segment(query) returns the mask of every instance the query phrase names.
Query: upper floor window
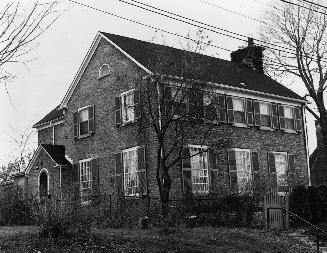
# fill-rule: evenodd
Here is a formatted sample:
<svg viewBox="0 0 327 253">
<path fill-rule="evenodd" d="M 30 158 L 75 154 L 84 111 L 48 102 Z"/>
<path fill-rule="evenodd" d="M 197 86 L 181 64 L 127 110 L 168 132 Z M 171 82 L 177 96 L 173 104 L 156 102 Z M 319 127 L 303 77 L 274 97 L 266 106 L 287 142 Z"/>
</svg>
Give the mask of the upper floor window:
<svg viewBox="0 0 327 253">
<path fill-rule="evenodd" d="M 302 129 L 302 121 L 301 108 L 297 107 L 283 105 L 279 105 L 279 117 L 280 129 L 288 130 L 292 130 L 301 131 Z"/>
<path fill-rule="evenodd" d="M 186 89 L 181 87 L 172 86 L 171 89 L 171 95 L 172 101 L 171 99 L 172 106 L 171 104 L 172 111 L 174 114 L 175 115 L 181 116 L 185 116 L 186 111 L 187 113 L 187 109 L 188 99 L 187 98 Z"/>
<path fill-rule="evenodd" d="M 204 114 L 204 118 L 206 121 L 213 122 L 226 122 L 226 115 L 225 100 L 225 96 L 220 94 L 212 93 L 204 93 L 203 98 Z"/>
<path fill-rule="evenodd" d="M 106 64 L 104 64 L 100 67 L 99 72 L 98 78 L 101 78 L 106 76 L 110 74 L 110 70 L 108 65 Z"/>
<path fill-rule="evenodd" d="M 94 106 L 88 106 L 86 107 L 80 108 L 77 112 L 73 113 L 74 131 L 74 137 L 77 138 L 87 136 L 95 131 L 94 124 Z"/>
<path fill-rule="evenodd" d="M 251 151 L 247 149 L 233 149 L 228 151 L 229 172 L 230 180 L 230 184 L 232 192 L 240 194 L 246 194 L 252 192 L 252 166 Z"/>
<path fill-rule="evenodd" d="M 277 126 L 277 113 L 276 108 L 275 110 L 276 105 L 270 103 L 258 101 L 254 101 L 254 118 L 255 118 L 254 122 L 256 126 L 272 127 L 276 128 Z"/>
<path fill-rule="evenodd" d="M 233 123 L 239 123 L 243 124 L 246 123 L 245 118 L 245 111 L 246 113 L 245 106 L 245 99 L 243 98 L 227 96 L 227 110 L 228 122 Z"/>
<path fill-rule="evenodd" d="M 128 123 L 133 122 L 140 116 L 140 108 L 139 103 L 140 97 L 139 90 L 132 90 L 125 92 L 120 94 L 120 95 L 115 97 L 115 114 L 116 124 L 118 125 L 122 123 L 124 124 Z"/>
</svg>

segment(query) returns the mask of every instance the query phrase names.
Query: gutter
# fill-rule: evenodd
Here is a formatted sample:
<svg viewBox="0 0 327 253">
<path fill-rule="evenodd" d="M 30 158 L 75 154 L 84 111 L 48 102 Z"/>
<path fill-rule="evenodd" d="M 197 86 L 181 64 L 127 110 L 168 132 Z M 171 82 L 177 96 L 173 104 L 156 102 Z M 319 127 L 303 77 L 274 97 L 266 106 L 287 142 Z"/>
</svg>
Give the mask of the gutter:
<svg viewBox="0 0 327 253">
<path fill-rule="evenodd" d="M 191 80 L 189 81 L 194 81 L 199 83 L 203 83 L 209 85 L 213 85 L 221 88 L 225 88 L 238 91 L 255 94 L 259 95 L 263 95 L 274 98 L 288 100 L 293 102 L 309 104 L 312 103 L 308 101 L 303 99 L 298 99 L 287 97 L 282 96 L 264 92 L 246 89 L 232 86 L 222 84 L 211 82 L 206 82 L 199 80 Z M 149 78 L 153 76 L 160 76 L 168 78 L 180 80 L 185 80 L 181 77 L 168 75 L 162 74 L 152 74 L 154 75 L 149 75 L 143 78 L 145 79 Z"/>
</svg>

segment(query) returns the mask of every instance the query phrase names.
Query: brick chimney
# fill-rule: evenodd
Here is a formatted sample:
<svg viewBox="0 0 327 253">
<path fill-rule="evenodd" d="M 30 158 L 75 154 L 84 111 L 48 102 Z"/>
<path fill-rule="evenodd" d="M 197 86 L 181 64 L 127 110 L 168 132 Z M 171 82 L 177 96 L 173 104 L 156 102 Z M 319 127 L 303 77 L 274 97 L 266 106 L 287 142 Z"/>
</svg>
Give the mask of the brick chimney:
<svg viewBox="0 0 327 253">
<path fill-rule="evenodd" d="M 254 45 L 254 41 L 253 38 L 248 38 L 248 43 L 247 47 L 233 51 L 231 54 L 231 61 L 241 66 L 246 66 L 255 71 L 257 71 L 261 73 L 264 73 L 263 68 L 263 52 L 264 48 L 263 47 Z"/>
<path fill-rule="evenodd" d="M 315 121 L 316 133 L 317 143 L 317 147 L 320 147 L 322 145 L 323 139 L 320 125 L 319 124 L 318 120 Z"/>
</svg>

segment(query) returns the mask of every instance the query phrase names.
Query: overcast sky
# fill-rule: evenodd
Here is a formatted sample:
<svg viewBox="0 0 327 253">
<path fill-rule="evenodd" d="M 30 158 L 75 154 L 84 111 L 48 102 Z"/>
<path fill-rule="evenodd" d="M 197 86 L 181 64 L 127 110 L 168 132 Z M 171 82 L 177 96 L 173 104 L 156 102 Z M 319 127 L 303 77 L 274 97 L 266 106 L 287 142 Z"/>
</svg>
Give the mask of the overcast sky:
<svg viewBox="0 0 327 253">
<path fill-rule="evenodd" d="M 60 0 L 61 4 L 58 8 L 62 11 L 61 15 L 54 25 L 38 40 L 39 46 L 31 52 L 30 59 L 37 58 L 26 66 L 11 66 L 7 69 L 18 77 L 8 85 L 11 101 L 5 90 L 4 86 L 0 86 L 0 113 L 1 117 L 0 124 L 0 162 L 4 163 L 13 158 L 17 155 L 17 144 L 13 143 L 12 138 L 17 138 L 17 134 L 14 129 L 21 131 L 34 124 L 60 103 L 73 79 L 97 32 L 102 31 L 158 43 L 176 47 L 185 46 L 185 41 L 180 38 L 103 13 L 73 3 L 66 0 Z M 256 37 L 261 23 L 253 19 L 260 19 L 267 7 L 269 0 L 150 0 L 137 0 L 205 23 L 248 36 Z M 174 33 L 185 35 L 189 32 L 193 35 L 197 29 L 192 26 L 151 13 L 126 4 L 117 0 L 76 0 L 76 1 L 102 10 Z M 208 31 L 207 34 L 214 45 L 233 50 L 245 45 L 244 42 Z M 315 131 L 312 117 L 309 116 L 309 142 L 310 154 L 314 149 L 316 145 Z M 205 53 L 228 60 L 230 52 L 212 47 Z M 294 83 L 290 88 L 297 91 L 301 95 L 305 95 L 301 83 Z M 37 134 L 31 138 L 29 148 L 37 148 Z M 28 7 L 31 1 L 25 0 L 24 4 Z M 243 16 L 225 10 L 226 9 L 243 14 Z"/>
</svg>

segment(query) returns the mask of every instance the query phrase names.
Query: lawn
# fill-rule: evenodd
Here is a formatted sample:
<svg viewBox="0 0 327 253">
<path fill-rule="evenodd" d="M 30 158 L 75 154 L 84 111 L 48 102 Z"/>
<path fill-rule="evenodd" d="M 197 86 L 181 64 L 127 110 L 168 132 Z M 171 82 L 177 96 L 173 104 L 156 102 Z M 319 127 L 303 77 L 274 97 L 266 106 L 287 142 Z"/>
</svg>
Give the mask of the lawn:
<svg viewBox="0 0 327 253">
<path fill-rule="evenodd" d="M 22 227 L 16 228 L 0 228 L 0 252 L 72 252 L 76 253 L 83 252 L 183 252 L 254 252 L 258 253 L 261 252 L 311 252 L 309 246 L 301 242 L 289 237 L 283 233 L 273 232 L 264 230 L 244 228 L 228 228 L 224 227 L 218 228 L 209 227 L 193 228 L 183 228 L 166 231 L 161 229 L 153 228 L 147 230 L 133 229 L 94 229 L 89 233 L 76 233 L 73 235 L 62 237 L 55 240 L 51 238 L 40 238 L 35 228 L 30 229 Z"/>
</svg>

